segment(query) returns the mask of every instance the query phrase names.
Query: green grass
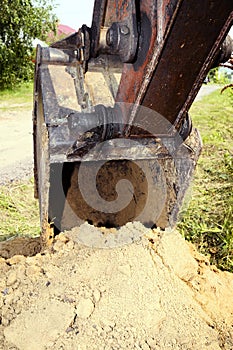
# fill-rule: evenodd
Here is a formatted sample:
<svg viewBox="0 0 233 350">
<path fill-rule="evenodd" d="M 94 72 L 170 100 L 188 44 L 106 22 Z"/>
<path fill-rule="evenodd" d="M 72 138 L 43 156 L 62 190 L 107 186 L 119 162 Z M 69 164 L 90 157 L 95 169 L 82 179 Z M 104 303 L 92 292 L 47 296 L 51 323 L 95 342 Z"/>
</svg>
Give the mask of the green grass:
<svg viewBox="0 0 233 350">
<path fill-rule="evenodd" d="M 229 89 L 220 94 L 219 90 L 193 104 L 190 112 L 194 126 L 198 128 L 201 134 L 203 142 L 203 148 L 201 156 L 198 162 L 192 190 L 192 198 L 188 208 L 182 213 L 180 222 L 178 228 L 186 238 L 194 243 L 202 253 L 209 255 L 211 262 L 217 265 L 219 268 L 233 272 L 233 126 L 233 91 Z"/>
<path fill-rule="evenodd" d="M 33 82 L 30 82 L 22 84 L 16 89 L 9 89 L 0 91 L 0 110 L 5 109 L 14 108 L 14 106 L 18 108 L 19 106 L 17 105 L 23 105 L 27 104 L 31 107 L 32 103 L 33 93 Z"/>
<path fill-rule="evenodd" d="M 32 236 L 37 236 L 39 233 L 39 211 L 37 202 L 33 197 L 33 181 L 28 181 L 23 183 L 18 182 L 16 183 L 10 183 L 5 186 L 0 186 L 0 240 L 19 235 Z M 0 91 L 0 117 L 4 115 L 5 111 L 24 109 L 32 109 L 33 82 L 29 83 L 25 83 L 15 89 L 11 89 Z"/>
<path fill-rule="evenodd" d="M 34 186 L 32 180 L 28 180 L 23 183 L 17 182 L 11 183 L 6 186 L 0 186 L 0 241 L 4 240 L 11 237 L 18 236 L 29 236 L 34 237 L 40 235 L 39 218 L 39 212 L 37 200 L 34 199 L 33 194 L 33 190 Z"/>
</svg>

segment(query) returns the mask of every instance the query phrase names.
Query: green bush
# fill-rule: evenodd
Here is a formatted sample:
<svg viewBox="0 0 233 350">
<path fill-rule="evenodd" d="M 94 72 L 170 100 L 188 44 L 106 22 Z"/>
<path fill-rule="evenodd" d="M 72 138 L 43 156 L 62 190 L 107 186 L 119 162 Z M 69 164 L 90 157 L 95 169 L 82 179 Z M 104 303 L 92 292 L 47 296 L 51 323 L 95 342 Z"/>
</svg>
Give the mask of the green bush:
<svg viewBox="0 0 233 350">
<path fill-rule="evenodd" d="M 220 67 L 216 67 L 211 70 L 210 71 L 208 74 L 208 79 L 210 83 L 225 85 L 230 83 L 230 79 L 226 71 L 222 71 L 221 72 Z"/>
<path fill-rule="evenodd" d="M 33 76 L 33 65 L 32 61 L 33 53 L 32 42 L 34 38 L 38 38 L 42 39 L 46 37 L 46 33 L 56 28 L 56 18 L 52 13 L 52 0 L 47 1 L 43 0 L 35 0 L 32 2 L 29 0 L 14 0 L 10 1 L 6 0 L 1 0 L 0 19 L 0 90 L 15 87 L 19 82 L 31 80 Z"/>
</svg>

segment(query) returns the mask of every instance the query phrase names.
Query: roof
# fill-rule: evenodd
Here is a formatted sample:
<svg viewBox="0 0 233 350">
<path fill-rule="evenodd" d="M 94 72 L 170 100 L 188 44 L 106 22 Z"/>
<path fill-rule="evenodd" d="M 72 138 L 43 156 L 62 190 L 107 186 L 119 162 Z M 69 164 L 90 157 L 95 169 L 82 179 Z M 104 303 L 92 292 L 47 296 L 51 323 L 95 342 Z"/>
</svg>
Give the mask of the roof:
<svg viewBox="0 0 233 350">
<path fill-rule="evenodd" d="M 58 24 L 57 27 L 56 34 L 52 31 L 48 33 L 48 38 L 50 43 L 58 41 L 76 32 L 76 30 L 67 25 L 62 24 Z"/>
<path fill-rule="evenodd" d="M 72 28 L 67 25 L 59 24 L 57 28 L 57 34 L 59 35 L 63 34 L 68 35 L 76 32 L 76 30 Z"/>
</svg>

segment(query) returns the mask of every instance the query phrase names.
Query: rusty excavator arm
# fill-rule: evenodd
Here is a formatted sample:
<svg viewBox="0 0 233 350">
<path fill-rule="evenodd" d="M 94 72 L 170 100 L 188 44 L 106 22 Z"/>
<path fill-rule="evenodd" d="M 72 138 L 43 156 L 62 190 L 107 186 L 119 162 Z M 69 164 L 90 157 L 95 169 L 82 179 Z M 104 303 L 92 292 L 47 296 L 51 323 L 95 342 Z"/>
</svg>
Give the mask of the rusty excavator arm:
<svg viewBox="0 0 233 350">
<path fill-rule="evenodd" d="M 201 148 L 201 141 L 197 130 L 193 128 L 188 111 L 210 68 L 228 60 L 232 52 L 232 41 L 226 37 L 233 22 L 233 0 L 205 0 L 201 1 L 187 0 L 95 0 L 91 29 L 84 25 L 74 34 L 46 48 L 38 46 L 35 73 L 34 104 L 34 125 L 35 193 L 39 198 L 42 238 L 46 244 L 57 232 L 77 226 L 86 221 L 97 226 L 118 227 L 130 221 L 139 221 L 149 227 L 158 226 L 162 228 L 174 226 L 186 191 L 189 185 Z"/>
</svg>

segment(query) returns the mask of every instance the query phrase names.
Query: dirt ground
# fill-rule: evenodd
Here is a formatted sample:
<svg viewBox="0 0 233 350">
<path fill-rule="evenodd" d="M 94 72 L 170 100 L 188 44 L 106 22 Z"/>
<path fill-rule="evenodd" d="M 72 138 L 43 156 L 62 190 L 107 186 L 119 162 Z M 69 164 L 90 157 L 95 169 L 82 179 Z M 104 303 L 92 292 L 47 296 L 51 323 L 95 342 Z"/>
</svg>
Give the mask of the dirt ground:
<svg viewBox="0 0 233 350">
<path fill-rule="evenodd" d="M 32 176 L 33 164 L 33 151 L 32 128 L 32 116 L 31 105 L 26 105 L 25 107 L 19 104 L 19 108 L 13 107 L 9 110 L 0 109 L 0 127 L 1 131 L 0 140 L 0 184 L 18 179 L 22 179 L 27 177 Z"/>
<path fill-rule="evenodd" d="M 93 236 L 101 234 L 107 237 L 112 231 L 98 229 L 86 224 L 69 232 L 58 235 L 50 251 L 39 253 L 32 257 L 16 255 L 11 258 L 0 260 L 0 308 L 0 350 L 7 350 L 60 350 L 125 349 L 160 350 L 177 349 L 204 350 L 233 349 L 233 274 L 219 271 L 215 266 L 210 266 L 207 258 L 202 256 L 175 231 L 150 230 L 138 223 L 129 223 L 122 230 L 128 234 L 133 231 L 136 238 L 131 244 L 110 247 L 94 248 L 80 243 L 83 237 L 83 232 L 90 232 Z"/>
</svg>

